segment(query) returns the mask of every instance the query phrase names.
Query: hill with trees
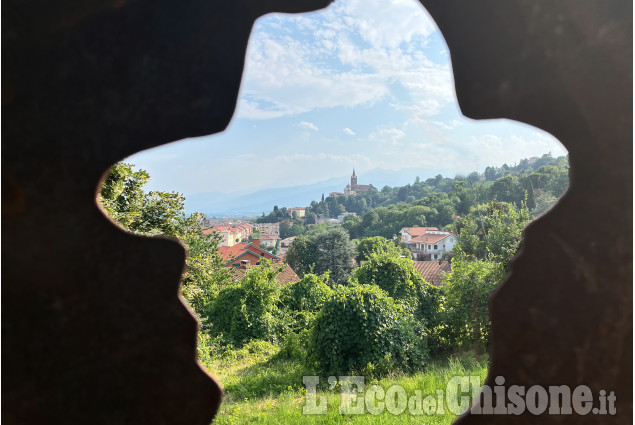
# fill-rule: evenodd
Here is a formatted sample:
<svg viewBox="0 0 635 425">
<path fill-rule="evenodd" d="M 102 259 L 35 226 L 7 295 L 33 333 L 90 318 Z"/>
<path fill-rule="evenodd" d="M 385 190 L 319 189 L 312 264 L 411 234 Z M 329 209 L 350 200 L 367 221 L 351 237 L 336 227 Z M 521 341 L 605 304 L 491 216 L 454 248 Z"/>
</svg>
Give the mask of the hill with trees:
<svg viewBox="0 0 635 425">
<path fill-rule="evenodd" d="M 468 215 L 472 208 L 495 201 L 514 204 L 518 208 L 524 203 L 531 217 L 535 218 L 547 211 L 568 188 L 569 176 L 569 166 L 567 157 L 553 157 L 548 153 L 539 158 L 523 159 L 515 166 L 486 167 L 484 173 L 473 172 L 467 175 L 448 178 L 441 175 L 423 181 L 417 177 L 414 183 L 399 187 L 384 186 L 380 191 L 371 191 L 347 196 L 325 197 L 318 201 L 312 201 L 308 207 L 304 218 L 290 217 L 286 208 L 275 206 L 269 214 L 264 214 L 256 220 L 260 223 L 280 222 L 281 238 L 301 235 L 307 232 L 309 227 L 322 220 L 336 217 L 344 212 L 355 213 L 346 217 L 342 226 L 348 232 L 351 239 L 375 236 L 394 237 L 402 227 L 431 226 L 452 231 L 457 219 Z"/>
</svg>

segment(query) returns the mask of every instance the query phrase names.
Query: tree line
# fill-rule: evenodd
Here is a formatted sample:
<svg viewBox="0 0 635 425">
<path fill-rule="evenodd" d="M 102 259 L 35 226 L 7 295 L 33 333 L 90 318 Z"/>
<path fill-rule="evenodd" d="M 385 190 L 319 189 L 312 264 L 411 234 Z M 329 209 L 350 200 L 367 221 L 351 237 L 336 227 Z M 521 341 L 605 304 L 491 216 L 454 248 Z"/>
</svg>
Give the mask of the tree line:
<svg viewBox="0 0 635 425">
<path fill-rule="evenodd" d="M 450 230 L 455 220 L 468 214 L 471 208 L 494 201 L 512 203 L 517 207 L 524 203 L 533 219 L 546 212 L 567 189 L 569 181 L 569 166 L 567 157 L 554 157 L 549 153 L 533 160 L 523 159 L 515 166 L 487 167 L 482 175 L 474 171 L 466 176 L 447 178 L 440 175 L 423 181 L 417 177 L 414 183 L 399 187 L 384 186 L 380 191 L 372 191 L 346 196 L 324 197 L 319 201 L 312 201 L 306 210 L 306 218 L 290 218 L 286 209 L 275 206 L 272 212 L 257 219 L 258 222 L 280 222 L 282 238 L 304 234 L 321 218 L 334 218 L 344 212 L 354 213 L 358 216 L 346 216 L 343 226 L 353 239 L 375 236 L 393 237 L 402 227 L 429 226 Z"/>
</svg>

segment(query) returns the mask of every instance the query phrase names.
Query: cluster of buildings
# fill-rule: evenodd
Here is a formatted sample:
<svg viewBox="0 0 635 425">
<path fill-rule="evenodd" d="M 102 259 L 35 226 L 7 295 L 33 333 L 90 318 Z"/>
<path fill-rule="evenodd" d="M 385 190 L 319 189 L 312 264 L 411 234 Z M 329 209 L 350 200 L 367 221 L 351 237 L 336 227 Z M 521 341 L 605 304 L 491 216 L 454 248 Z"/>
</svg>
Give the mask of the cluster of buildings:
<svg viewBox="0 0 635 425">
<path fill-rule="evenodd" d="M 257 223 L 253 224 L 241 221 L 235 222 L 223 222 L 219 223 L 212 220 L 206 220 L 206 225 L 213 224 L 203 231 L 203 234 L 209 235 L 215 232 L 219 233 L 222 238 L 219 245 L 222 249 L 229 248 L 253 241 L 254 245 L 258 241 L 257 247 L 271 249 L 278 247 L 279 240 L 279 250 L 281 257 L 285 253 L 293 239 L 294 238 L 290 238 L 280 241 L 280 231 L 280 223 Z"/>
<path fill-rule="evenodd" d="M 345 187 L 343 192 L 333 192 L 329 193 L 329 196 L 332 197 L 353 195 L 358 193 L 369 192 L 367 191 L 378 190 L 371 184 L 358 184 L 356 175 L 354 169 L 350 180 L 350 184 Z"/>
<path fill-rule="evenodd" d="M 280 223 L 260 223 L 252 224 L 241 221 L 235 222 L 227 219 L 219 220 L 206 220 L 204 234 L 219 233 L 222 237 L 220 252 L 226 267 L 232 269 L 232 275 L 237 279 L 241 279 L 249 268 L 260 264 L 263 257 L 285 267 L 278 277 L 278 283 L 282 285 L 300 280 L 297 275 L 283 260 L 295 237 L 280 240 Z M 400 230 L 401 240 L 410 251 L 414 267 L 425 280 L 435 286 L 440 286 L 442 274 L 450 271 L 450 262 L 443 260 L 444 254 L 452 250 L 457 241 L 453 232 L 441 231 L 435 227 L 407 227 Z M 372 184 L 359 185 L 354 170 L 350 182 L 342 192 L 331 192 L 329 196 L 341 196 L 376 190 Z M 356 214 L 345 212 L 332 219 L 318 216 L 318 223 L 323 222 L 342 223 L 347 216 Z M 288 208 L 290 217 L 305 217 L 306 207 Z M 270 253 L 272 248 L 278 248 L 277 255 Z"/>
<path fill-rule="evenodd" d="M 217 232 L 221 235 L 222 239 L 219 245 L 231 247 L 238 243 L 246 241 L 252 236 L 254 228 L 250 223 L 244 222 L 236 222 L 238 223 L 218 224 L 214 225 L 203 230 L 203 234 L 208 235 Z"/>
<path fill-rule="evenodd" d="M 276 247 L 277 243 L 279 239 L 280 229 L 280 223 L 279 222 L 275 223 L 257 223 L 254 225 L 255 229 L 259 232 L 259 237 L 261 245 L 265 247 L 272 248 Z"/>
<path fill-rule="evenodd" d="M 440 231 L 435 227 L 408 227 L 400 230 L 401 242 L 405 243 L 411 254 L 414 261 L 430 261 L 441 260 L 445 253 L 452 250 L 457 241 L 456 237 L 452 232 Z"/>
<path fill-rule="evenodd" d="M 357 214 L 353 212 L 351 213 L 347 212 L 346 212 L 339 214 L 337 218 L 328 218 L 322 215 L 318 215 L 317 219 L 316 220 L 316 224 L 324 223 L 326 222 L 334 224 L 341 224 L 347 216 L 356 216 Z"/>
<path fill-rule="evenodd" d="M 254 239 L 251 243 L 247 242 L 240 242 L 231 246 L 221 246 L 219 252 L 224 262 L 224 267 L 230 269 L 232 277 L 236 280 L 240 280 L 250 268 L 259 265 L 263 258 L 271 261 L 276 265 L 283 267 L 282 271 L 276 277 L 278 285 L 284 285 L 301 280 L 288 264 L 284 263 L 280 256 L 274 255 L 261 248 L 260 239 Z"/>
</svg>

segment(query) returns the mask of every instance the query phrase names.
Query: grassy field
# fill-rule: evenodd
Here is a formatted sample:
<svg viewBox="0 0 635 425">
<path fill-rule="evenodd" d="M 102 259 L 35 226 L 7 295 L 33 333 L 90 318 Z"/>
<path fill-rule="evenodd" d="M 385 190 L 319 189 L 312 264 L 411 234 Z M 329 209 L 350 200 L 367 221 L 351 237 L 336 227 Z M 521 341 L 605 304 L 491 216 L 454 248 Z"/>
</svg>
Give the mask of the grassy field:
<svg viewBox="0 0 635 425">
<path fill-rule="evenodd" d="M 310 375 L 299 361 L 281 358 L 278 354 L 279 348 L 266 343 L 249 344 L 241 350 L 228 351 L 221 359 L 208 359 L 205 363 L 209 371 L 220 380 L 225 389 L 224 401 L 214 424 L 244 424 L 248 423 L 275 424 L 405 424 L 417 423 L 436 424 L 450 424 L 457 417 L 445 408 L 443 414 L 425 415 L 420 416 L 410 414 L 407 407 L 402 414 L 394 415 L 385 410 L 376 416 L 367 412 L 361 415 L 343 415 L 339 414 L 340 394 L 338 389 L 318 391 L 318 397 L 322 395 L 327 397 L 327 415 L 304 415 L 302 409 L 306 402 L 306 390 L 303 384 L 303 375 Z M 479 363 L 469 352 L 459 356 L 454 356 L 446 360 L 434 362 L 423 372 L 412 375 L 395 374 L 377 381 L 366 382 L 366 387 L 377 384 L 385 390 L 396 384 L 404 388 L 409 398 L 416 390 L 421 390 L 422 396 L 435 395 L 437 390 L 445 390 L 448 382 L 454 376 L 479 376 L 481 384 L 487 375 L 487 358 L 481 358 Z M 326 381 L 327 377 L 321 377 L 322 381 Z"/>
</svg>

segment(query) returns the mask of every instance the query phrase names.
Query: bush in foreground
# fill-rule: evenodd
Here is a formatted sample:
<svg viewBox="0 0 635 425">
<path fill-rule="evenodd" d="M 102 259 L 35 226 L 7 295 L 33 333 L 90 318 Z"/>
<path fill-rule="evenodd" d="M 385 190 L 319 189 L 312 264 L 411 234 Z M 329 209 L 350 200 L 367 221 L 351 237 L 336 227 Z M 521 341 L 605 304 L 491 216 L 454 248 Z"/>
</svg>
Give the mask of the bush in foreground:
<svg viewBox="0 0 635 425">
<path fill-rule="evenodd" d="M 387 370 L 387 367 L 376 368 L 386 362 L 391 362 L 392 369 L 413 370 L 423 368 L 428 358 L 427 342 L 423 327 L 401 303 L 396 302 L 384 291 L 374 285 L 356 285 L 348 287 L 340 287 L 325 304 L 315 320 L 309 343 L 309 358 L 315 365 L 320 373 L 329 374 L 346 374 L 352 372 Z"/>
<path fill-rule="evenodd" d="M 209 316 L 212 336 L 222 335 L 231 344 L 240 347 L 251 340 L 258 340 L 275 341 L 280 329 L 280 314 L 277 307 L 278 291 L 276 284 L 276 277 L 280 272 L 280 268 L 265 262 L 261 266 L 255 267 L 248 271 L 245 276 L 240 282 L 220 291 L 213 303 Z"/>
</svg>

